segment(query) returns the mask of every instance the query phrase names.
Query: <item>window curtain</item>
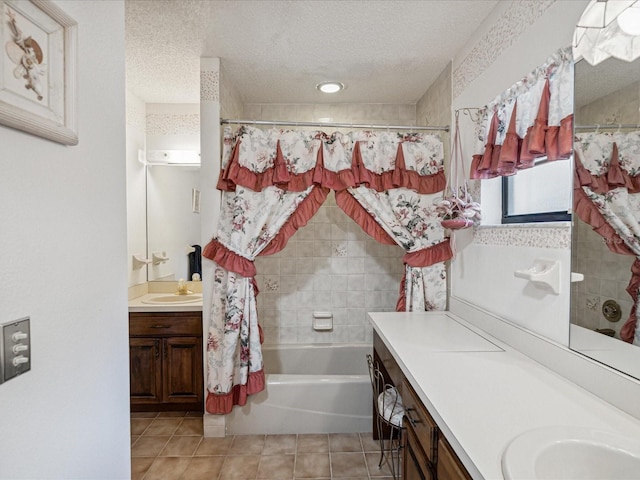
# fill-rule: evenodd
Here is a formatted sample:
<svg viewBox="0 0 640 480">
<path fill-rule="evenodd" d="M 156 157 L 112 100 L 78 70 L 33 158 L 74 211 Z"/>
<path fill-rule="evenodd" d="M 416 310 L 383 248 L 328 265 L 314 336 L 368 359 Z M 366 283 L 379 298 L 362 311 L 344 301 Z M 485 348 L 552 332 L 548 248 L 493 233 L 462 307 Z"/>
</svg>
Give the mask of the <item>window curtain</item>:
<svg viewBox="0 0 640 480">
<path fill-rule="evenodd" d="M 407 269 L 398 305 L 398 309 L 428 310 L 445 308 L 446 284 L 442 262 L 452 257 L 451 249 L 437 218 L 432 197 L 445 187 L 442 142 L 437 135 L 359 132 L 327 134 L 319 131 L 263 130 L 242 126 L 235 134 L 227 127 L 224 133 L 222 168 L 217 187 L 223 191 L 222 209 L 216 235 L 203 251 L 203 256 L 215 263 L 211 310 L 207 344 L 207 412 L 228 414 L 235 405 L 245 405 L 248 396 L 264 389 L 260 328 L 257 316 L 254 260 L 257 256 L 277 253 L 285 247 L 288 239 L 315 214 L 332 188 L 342 209 L 375 238 L 384 243 L 401 245 L 408 252 L 405 258 Z"/>
<path fill-rule="evenodd" d="M 470 170 L 470 179 L 486 179 L 502 176 L 514 175 L 520 170 L 533 167 L 536 159 L 545 157 L 549 160 L 567 159 L 571 156 L 573 140 L 573 61 L 570 47 L 559 51 L 525 78 L 514 85 L 500 95 L 480 111 L 479 127 L 476 133 L 476 142 Z"/>
<path fill-rule="evenodd" d="M 574 212 L 604 238 L 609 249 L 614 252 L 636 257 L 631 269 L 632 277 L 626 290 L 633 299 L 633 306 L 629 318 L 623 326 L 620 333 L 622 339 L 627 342 L 640 345 L 640 324 L 637 319 L 640 282 L 640 132 L 618 133 L 604 133 L 593 132 L 575 135 Z"/>
</svg>

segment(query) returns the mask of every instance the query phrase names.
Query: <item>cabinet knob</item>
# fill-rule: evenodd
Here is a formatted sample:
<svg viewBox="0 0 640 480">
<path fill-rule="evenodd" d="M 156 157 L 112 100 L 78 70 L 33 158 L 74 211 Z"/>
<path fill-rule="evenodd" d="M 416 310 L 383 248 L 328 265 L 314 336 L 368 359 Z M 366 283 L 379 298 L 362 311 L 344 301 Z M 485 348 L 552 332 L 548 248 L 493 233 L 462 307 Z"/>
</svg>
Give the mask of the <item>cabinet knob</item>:
<svg viewBox="0 0 640 480">
<path fill-rule="evenodd" d="M 170 326 L 169 325 L 155 324 L 157 325 L 152 325 L 151 328 L 158 329 L 163 329 L 170 328 Z"/>
</svg>

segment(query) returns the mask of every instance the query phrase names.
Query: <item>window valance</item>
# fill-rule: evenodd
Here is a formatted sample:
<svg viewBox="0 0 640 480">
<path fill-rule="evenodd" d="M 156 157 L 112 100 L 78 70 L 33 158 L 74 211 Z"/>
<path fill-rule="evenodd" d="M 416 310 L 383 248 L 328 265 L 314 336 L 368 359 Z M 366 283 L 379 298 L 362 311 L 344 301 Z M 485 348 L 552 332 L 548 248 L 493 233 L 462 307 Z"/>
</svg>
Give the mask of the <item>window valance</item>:
<svg viewBox="0 0 640 480">
<path fill-rule="evenodd" d="M 570 47 L 558 52 L 530 74 L 497 97 L 480 111 L 480 115 L 470 173 L 471 179 L 485 179 L 516 174 L 518 170 L 532 167 L 538 158 L 545 157 L 549 160 L 567 159 L 571 156 L 573 139 L 573 61 Z"/>
<path fill-rule="evenodd" d="M 272 185 L 286 191 L 295 192 L 305 191 L 311 184 L 339 191 L 363 185 L 377 191 L 383 191 L 393 188 L 408 188 L 422 194 L 435 193 L 443 190 L 446 181 L 443 169 L 443 145 L 439 135 L 417 133 L 403 134 L 387 132 L 374 132 L 326 133 L 318 131 L 302 131 L 271 129 L 265 130 L 244 126 L 233 135 L 230 128 L 225 128 L 222 169 L 217 188 L 224 191 L 234 191 L 238 185 L 258 192 Z"/>
<path fill-rule="evenodd" d="M 605 193 L 619 187 L 625 187 L 629 193 L 640 193 L 640 131 L 628 132 L 604 133 L 592 132 L 575 135 L 576 167 L 576 172 L 581 186 L 587 186 L 596 193 Z"/>
</svg>

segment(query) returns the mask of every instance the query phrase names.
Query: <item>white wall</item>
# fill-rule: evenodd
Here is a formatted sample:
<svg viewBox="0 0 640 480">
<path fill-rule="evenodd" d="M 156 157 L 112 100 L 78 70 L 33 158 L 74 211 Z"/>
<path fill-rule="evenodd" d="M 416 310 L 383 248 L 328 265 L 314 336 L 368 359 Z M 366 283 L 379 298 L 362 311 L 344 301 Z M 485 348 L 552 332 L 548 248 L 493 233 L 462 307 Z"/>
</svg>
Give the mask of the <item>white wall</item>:
<svg viewBox="0 0 640 480">
<path fill-rule="evenodd" d="M 126 98 L 126 166 L 127 198 L 127 243 L 128 247 L 127 260 L 129 276 L 129 286 L 140 284 L 147 281 L 147 266 L 133 268 L 133 255 L 139 255 L 145 259 L 147 255 L 146 212 L 146 168 L 139 157 L 145 155 L 145 132 L 146 128 L 145 103 L 129 91 L 127 91 Z"/>
<path fill-rule="evenodd" d="M 569 224 L 545 229 L 538 225 L 522 228 L 504 227 L 480 229 L 473 243 L 458 256 L 452 265 L 452 296 L 471 302 L 489 311 L 564 345 L 568 345 L 569 289 L 565 288 L 560 295 L 554 295 L 529 285 L 523 280 L 514 278 L 512 271 L 531 267 L 536 258 L 558 259 L 561 263 L 562 280 L 567 282 L 570 262 Z M 500 2 L 467 45 L 453 61 L 453 108 L 482 107 L 491 101 L 500 93 L 521 79 L 561 48 L 571 44 L 574 27 L 587 1 L 559 0 L 555 2 Z M 469 162 L 473 151 L 474 129 L 469 117 L 460 115 L 465 160 Z M 491 215 L 490 208 L 499 208 L 498 202 L 491 202 L 485 188 L 490 183 L 500 183 L 498 179 L 482 182 L 482 198 L 483 216 Z"/>
<path fill-rule="evenodd" d="M 0 245 L 3 252 L 0 258 L 0 319 L 2 323 L 27 315 L 31 317 L 32 371 L 0 386 L 0 479 L 130 479 L 130 445 L 129 424 L 125 164 L 124 8 L 123 1 L 66 1 L 56 3 L 78 22 L 79 122 L 79 146 L 68 147 L 0 126 L 0 157 L 3 165 L 0 180 Z"/>
</svg>

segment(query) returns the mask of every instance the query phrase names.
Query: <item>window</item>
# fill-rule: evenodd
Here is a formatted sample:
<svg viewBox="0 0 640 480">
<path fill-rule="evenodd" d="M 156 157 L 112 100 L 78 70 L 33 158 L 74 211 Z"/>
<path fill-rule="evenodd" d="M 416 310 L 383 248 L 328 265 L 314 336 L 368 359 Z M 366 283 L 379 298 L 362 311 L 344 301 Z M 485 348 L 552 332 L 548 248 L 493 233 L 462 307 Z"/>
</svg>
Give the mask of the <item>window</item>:
<svg viewBox="0 0 640 480">
<path fill-rule="evenodd" d="M 544 157 L 536 161 L 535 168 L 519 171 L 516 176 L 502 177 L 502 224 L 566 221 L 571 221 L 572 180 L 571 171 L 572 162 L 563 160 L 549 162 Z"/>
</svg>

